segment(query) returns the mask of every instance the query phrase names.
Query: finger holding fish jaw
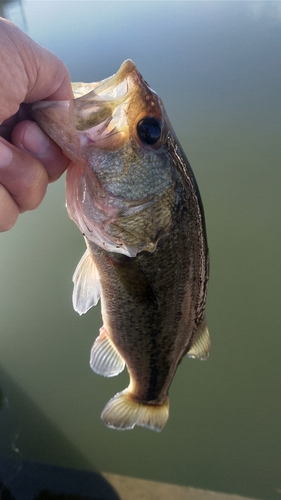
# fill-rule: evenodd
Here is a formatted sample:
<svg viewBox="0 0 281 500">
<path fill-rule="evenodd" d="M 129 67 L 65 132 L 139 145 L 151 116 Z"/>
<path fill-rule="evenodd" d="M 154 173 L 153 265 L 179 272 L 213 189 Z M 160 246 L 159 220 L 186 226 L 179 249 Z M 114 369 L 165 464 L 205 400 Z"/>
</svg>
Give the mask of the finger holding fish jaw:
<svg viewBox="0 0 281 500">
<path fill-rule="evenodd" d="M 36 164 L 38 169 L 43 167 L 45 172 L 41 174 L 46 178 L 45 173 L 46 171 L 48 183 L 56 181 L 64 172 L 70 163 L 69 159 L 64 155 L 60 147 L 38 126 L 36 122 L 30 120 L 26 120 L 16 125 L 12 133 L 12 143 L 20 150 L 27 153 L 32 156 L 33 168 L 34 171 Z"/>
<path fill-rule="evenodd" d="M 0 224 L 1 232 L 10 229 L 15 223 L 20 213 L 37 208 L 41 202 L 45 194 L 48 182 L 47 172 L 41 162 L 25 151 L 23 151 L 1 139 L 0 144 L 0 179 L 1 187 L 0 196 L 2 208 L 0 218 Z"/>
<path fill-rule="evenodd" d="M 69 159 L 64 155 L 58 145 L 51 140 L 39 127 L 34 121 L 25 120 L 16 125 L 12 133 L 11 143 L 0 137 L 0 231 L 5 231 L 13 227 L 17 220 L 20 213 L 30 210 L 36 209 L 43 199 L 47 189 L 48 183 L 58 179 L 67 167 L 69 163 Z"/>
</svg>

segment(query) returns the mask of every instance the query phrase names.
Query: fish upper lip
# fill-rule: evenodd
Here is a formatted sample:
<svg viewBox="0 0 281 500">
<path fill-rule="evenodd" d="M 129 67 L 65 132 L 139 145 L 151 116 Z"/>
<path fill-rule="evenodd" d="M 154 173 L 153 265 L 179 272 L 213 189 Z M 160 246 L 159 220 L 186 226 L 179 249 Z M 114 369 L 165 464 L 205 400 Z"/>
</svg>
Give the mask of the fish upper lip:
<svg viewBox="0 0 281 500">
<path fill-rule="evenodd" d="M 112 134 L 120 133 L 128 134 L 128 110 L 131 102 L 135 102 L 135 97 L 139 91 L 140 83 L 145 84 L 133 61 L 129 59 L 122 64 L 116 74 L 97 83 L 89 84 L 74 84 L 80 96 L 70 102 L 70 121 L 76 130 L 84 131 L 90 140 L 94 142 L 98 136 L 99 142 L 112 136 Z M 89 93 L 89 88 L 93 89 Z"/>
<path fill-rule="evenodd" d="M 124 97 L 127 97 L 133 84 L 137 84 L 141 78 L 141 76 L 132 60 L 128 59 L 123 63 L 115 74 L 99 82 L 90 84 L 78 83 L 72 84 L 74 88 L 74 92 L 77 96 L 75 100 L 81 102 L 88 99 L 105 102 L 103 101 L 122 101 Z"/>
<path fill-rule="evenodd" d="M 113 88 L 113 94 L 109 93 L 110 98 L 119 99 L 117 98 L 124 97 L 128 92 L 128 78 L 131 73 L 135 73 L 133 80 L 140 78 L 140 75 L 133 61 L 129 59 L 124 61 L 117 72 L 112 76 L 101 81 L 99 85 L 93 90 L 98 96 L 102 96 L 104 101 L 106 98 L 106 91 Z M 126 85 L 126 89 L 122 88 L 122 84 Z"/>
</svg>

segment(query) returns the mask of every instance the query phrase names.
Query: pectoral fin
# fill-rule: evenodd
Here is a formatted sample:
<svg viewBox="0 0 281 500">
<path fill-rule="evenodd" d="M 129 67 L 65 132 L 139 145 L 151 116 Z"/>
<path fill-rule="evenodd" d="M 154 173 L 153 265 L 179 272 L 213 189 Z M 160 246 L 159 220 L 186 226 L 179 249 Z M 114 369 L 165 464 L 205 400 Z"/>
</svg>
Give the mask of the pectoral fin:
<svg viewBox="0 0 281 500">
<path fill-rule="evenodd" d="M 93 371 L 98 374 L 102 375 L 106 377 L 110 377 L 115 376 L 122 372 L 125 366 L 125 362 L 115 347 L 112 342 L 108 337 L 106 331 L 103 326 L 100 330 L 100 334 L 94 343 L 91 352 L 90 365 Z"/>
<path fill-rule="evenodd" d="M 73 276 L 74 288 L 72 297 L 74 310 L 78 312 L 81 315 L 87 312 L 92 306 L 96 305 L 100 297 L 100 290 L 101 290 L 98 272 L 94 261 L 89 249 L 87 249 L 78 264 Z"/>
<path fill-rule="evenodd" d="M 199 326 L 194 336 L 190 347 L 187 352 L 187 355 L 191 358 L 197 358 L 201 360 L 207 359 L 209 355 L 210 345 L 210 337 L 207 325 L 204 319 Z"/>
</svg>

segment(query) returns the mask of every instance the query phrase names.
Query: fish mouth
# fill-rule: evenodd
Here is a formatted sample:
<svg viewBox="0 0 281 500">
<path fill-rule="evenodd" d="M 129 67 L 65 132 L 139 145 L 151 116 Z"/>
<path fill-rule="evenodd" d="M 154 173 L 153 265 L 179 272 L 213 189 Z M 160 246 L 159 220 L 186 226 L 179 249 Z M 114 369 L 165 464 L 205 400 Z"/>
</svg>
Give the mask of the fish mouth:
<svg viewBox="0 0 281 500">
<path fill-rule="evenodd" d="M 136 127 L 143 117 L 152 117 L 162 123 L 163 105 L 157 94 L 152 90 L 139 72 L 133 61 L 128 58 L 120 67 L 116 74 L 97 83 L 87 84 L 73 84 L 74 95 L 79 96 L 70 102 L 70 116 L 71 122 L 75 129 L 85 133 L 85 137 L 103 149 L 115 150 L 121 147 L 130 136 L 136 137 Z"/>
<path fill-rule="evenodd" d="M 86 95 L 90 93 L 94 97 L 95 95 L 102 98 L 104 100 L 109 100 L 116 99 L 124 97 L 128 90 L 127 84 L 128 84 L 127 79 L 132 72 L 133 74 L 133 78 L 137 84 L 140 78 L 141 80 L 141 76 L 132 60 L 128 59 L 123 62 L 120 67 L 118 71 L 113 75 L 99 82 L 87 83 L 79 82 L 81 83 L 72 83 L 72 86 L 75 98 L 85 98 L 85 94 Z"/>
<path fill-rule="evenodd" d="M 137 116 L 139 120 L 144 116 L 151 114 L 155 115 L 155 111 L 159 108 L 159 98 L 143 79 L 132 60 L 127 59 L 114 75 L 99 82 L 91 83 L 73 83 L 72 86 L 75 99 L 68 101 L 42 101 L 35 103 L 31 106 L 31 113 L 39 124 L 62 148 L 67 156 L 74 161 L 81 160 L 81 151 L 83 147 L 92 145 L 105 149 L 113 150 L 121 147 L 129 137 L 134 125 L 132 121 Z"/>
<path fill-rule="evenodd" d="M 130 99 L 135 87 L 140 84 L 141 76 L 132 60 L 126 60 L 121 66 L 116 74 L 97 83 L 88 84 L 80 83 L 76 83 L 72 84 L 74 95 L 78 97 L 72 101 L 70 107 L 71 119 L 72 123 L 77 130 L 88 130 L 101 124 L 107 121 L 111 121 L 109 131 L 117 127 L 120 132 L 125 126 L 125 118 L 127 106 L 124 104 Z"/>
</svg>

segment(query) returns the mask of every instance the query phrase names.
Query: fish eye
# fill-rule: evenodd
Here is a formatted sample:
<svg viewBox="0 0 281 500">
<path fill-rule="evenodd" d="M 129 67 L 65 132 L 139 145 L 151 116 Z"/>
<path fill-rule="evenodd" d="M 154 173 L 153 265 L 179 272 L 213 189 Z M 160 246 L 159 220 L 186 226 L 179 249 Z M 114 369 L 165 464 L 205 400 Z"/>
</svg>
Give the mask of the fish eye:
<svg viewBox="0 0 281 500">
<path fill-rule="evenodd" d="M 161 136 L 161 126 L 158 120 L 153 117 L 145 117 L 138 122 L 137 127 L 137 131 L 138 135 L 142 142 L 143 142 L 148 145 L 155 145 Z"/>
</svg>

